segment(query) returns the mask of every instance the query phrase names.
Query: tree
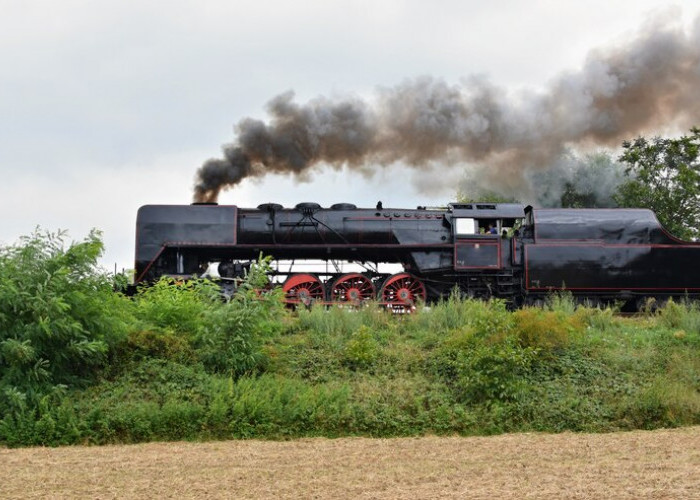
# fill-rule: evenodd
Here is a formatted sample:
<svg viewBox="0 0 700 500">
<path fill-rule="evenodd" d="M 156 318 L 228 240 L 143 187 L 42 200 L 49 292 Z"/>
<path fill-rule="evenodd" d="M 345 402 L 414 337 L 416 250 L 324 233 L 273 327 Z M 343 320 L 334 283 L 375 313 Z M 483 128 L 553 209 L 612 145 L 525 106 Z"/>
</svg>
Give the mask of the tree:
<svg viewBox="0 0 700 500">
<path fill-rule="evenodd" d="M 45 233 L 37 231 L 14 246 L 0 247 L 0 416 L 11 401 L 36 400 L 59 386 L 72 386 L 89 381 L 106 362 L 110 347 L 125 337 L 128 323 L 128 301 L 113 292 L 110 277 L 98 269 L 97 262 L 103 248 L 99 232 L 93 230 L 83 242 L 75 242 L 65 247 L 65 233 Z"/>
<path fill-rule="evenodd" d="M 664 227 L 678 237 L 688 240 L 700 238 L 700 128 L 693 127 L 690 134 L 676 139 L 656 137 L 650 140 L 643 137 L 623 143 L 624 151 L 619 160 L 627 164 L 625 172 L 629 179 L 620 186 L 614 200 L 622 207 L 644 207 L 653 210 Z"/>
</svg>

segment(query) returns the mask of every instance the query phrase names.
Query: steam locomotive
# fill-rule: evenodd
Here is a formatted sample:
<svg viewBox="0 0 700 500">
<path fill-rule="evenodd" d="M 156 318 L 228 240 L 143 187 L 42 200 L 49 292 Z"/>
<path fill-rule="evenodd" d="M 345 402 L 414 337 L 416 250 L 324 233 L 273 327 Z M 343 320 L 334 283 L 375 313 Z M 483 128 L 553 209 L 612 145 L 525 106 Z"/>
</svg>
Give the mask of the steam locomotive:
<svg viewBox="0 0 700 500">
<path fill-rule="evenodd" d="M 261 253 L 275 259 L 270 280 L 282 287 L 288 304 L 333 303 L 358 303 L 373 299 L 397 311 L 412 308 L 417 303 L 437 300 L 457 288 L 467 297 L 504 298 L 514 307 L 542 300 L 550 292 L 566 289 L 579 298 L 595 302 L 623 301 L 629 308 L 638 307 L 651 297 L 661 301 L 671 297 L 700 297 L 700 244 L 681 241 L 667 232 L 649 209 L 536 209 L 508 203 L 453 203 L 441 208 L 419 207 L 415 209 L 384 208 L 380 201 L 375 208 L 359 208 L 349 203 L 339 203 L 323 209 L 318 203 L 301 203 L 290 209 L 270 202 L 253 209 L 219 204 L 147 205 L 138 210 L 136 229 L 135 283 L 150 282 L 164 276 L 185 278 L 216 273 L 226 293 L 231 293 Z M 310 262 L 318 265 L 312 272 L 303 267 Z M 349 272 L 345 269 L 351 262 L 356 268 Z"/>
</svg>

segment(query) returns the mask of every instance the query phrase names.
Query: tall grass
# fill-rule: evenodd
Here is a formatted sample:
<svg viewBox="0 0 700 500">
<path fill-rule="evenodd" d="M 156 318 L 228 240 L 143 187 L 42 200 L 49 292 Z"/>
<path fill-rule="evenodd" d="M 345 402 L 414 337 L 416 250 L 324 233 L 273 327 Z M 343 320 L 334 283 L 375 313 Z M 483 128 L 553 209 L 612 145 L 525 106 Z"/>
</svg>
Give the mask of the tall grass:
<svg viewBox="0 0 700 500">
<path fill-rule="evenodd" d="M 659 310 L 659 318 L 662 324 L 670 328 L 678 330 L 678 334 L 682 335 L 686 334 L 695 335 L 700 334 L 700 305 L 696 302 L 692 302 L 687 300 L 679 303 L 669 300 L 664 307 Z"/>
</svg>

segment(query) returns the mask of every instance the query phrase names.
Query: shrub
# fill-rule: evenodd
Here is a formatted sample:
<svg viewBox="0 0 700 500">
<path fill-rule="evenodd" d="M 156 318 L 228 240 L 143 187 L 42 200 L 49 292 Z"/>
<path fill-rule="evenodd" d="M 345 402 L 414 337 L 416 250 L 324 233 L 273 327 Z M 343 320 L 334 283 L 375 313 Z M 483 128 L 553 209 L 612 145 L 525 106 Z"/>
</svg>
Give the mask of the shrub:
<svg viewBox="0 0 700 500">
<path fill-rule="evenodd" d="M 517 400 L 527 384 L 527 378 L 537 354 L 536 350 L 530 347 L 522 347 L 515 336 L 507 336 L 495 342 L 486 342 L 473 336 L 470 330 L 454 336 L 438 349 L 428 361 L 428 370 L 443 379 L 453 392 L 457 401 L 461 403 L 483 403 L 492 404 L 499 401 L 512 401 Z"/>
<path fill-rule="evenodd" d="M 237 292 L 229 302 L 218 301 L 200 322 L 200 327 L 194 339 L 195 351 L 208 370 L 218 373 L 225 373 L 236 377 L 262 368 L 266 361 L 265 352 L 262 347 L 265 340 L 277 335 L 283 330 L 286 310 L 282 301 L 282 293 L 280 289 L 275 289 L 262 293 L 259 287 L 267 281 L 267 272 L 269 268 L 269 259 L 261 259 L 252 267 L 249 274 L 239 287 Z"/>
<path fill-rule="evenodd" d="M 209 371 L 237 376 L 259 369 L 264 365 L 266 356 L 262 348 L 264 340 L 279 333 L 283 329 L 285 312 L 279 290 L 261 291 L 267 282 L 269 259 L 259 259 L 239 286 L 236 294 L 228 301 L 222 297 L 218 284 L 209 279 L 192 279 L 181 282 L 168 278 L 163 278 L 151 286 L 142 287 L 135 299 L 137 316 L 140 321 L 141 333 L 131 334 L 128 348 L 148 352 L 159 357 L 181 361 L 196 359 L 202 362 Z"/>
<path fill-rule="evenodd" d="M 10 446 L 47 445 L 55 446 L 65 444 L 75 444 L 80 439 L 79 420 L 68 397 L 65 387 L 57 386 L 37 399 L 35 405 L 28 406 L 24 394 L 14 389 L 6 388 L 5 392 L 10 402 L 9 408 L 0 421 L 0 441 Z"/>
<path fill-rule="evenodd" d="M 503 342 L 491 345 L 483 344 L 473 350 L 463 353 L 458 359 L 458 375 L 456 387 L 457 396 L 459 401 L 489 402 L 496 401 L 508 401 L 517 400 L 527 384 L 527 376 L 537 352 L 530 348 L 521 348 L 509 337 Z"/>
<path fill-rule="evenodd" d="M 153 358 L 160 358 L 183 363 L 193 362 L 196 358 L 195 352 L 189 342 L 182 336 L 169 331 L 139 330 L 134 330 L 128 334 L 127 341 L 121 350 L 120 361 L 136 361 Z"/>
<path fill-rule="evenodd" d="M 584 325 L 580 315 L 574 314 L 570 315 L 559 311 L 551 311 L 533 307 L 521 309 L 513 313 L 515 326 L 514 331 L 522 346 L 548 350 L 564 347 L 569 344 L 571 335 L 583 332 Z"/>
<path fill-rule="evenodd" d="M 233 376 L 238 376 L 254 370 L 262 365 L 265 359 L 262 347 L 262 339 L 258 314 L 256 306 L 248 307 L 241 307 L 231 303 L 212 311 L 194 341 L 195 350 L 199 358 L 210 372 L 229 374 Z"/>
<path fill-rule="evenodd" d="M 542 308 L 527 308 L 511 313 L 499 299 L 485 302 L 461 298 L 457 293 L 441 302 L 408 315 L 393 315 L 373 304 L 363 308 L 317 307 L 288 314 L 277 290 L 268 291 L 265 259 L 254 266 L 234 297 L 225 301 L 214 282 L 195 280 L 179 283 L 167 279 L 139 292 L 132 300 L 111 292 L 111 283 L 89 265 L 81 267 L 81 251 L 73 249 L 71 259 L 59 243 L 52 251 L 46 243 L 0 250 L 0 414 L 0 443 L 11 446 L 148 441 L 153 439 L 268 438 L 358 435 L 385 436 L 430 433 L 487 434 L 516 431 L 606 431 L 624 428 L 649 428 L 700 423 L 699 310 L 697 304 L 670 302 L 648 317 L 618 318 L 613 310 L 577 306 L 569 295 L 552 296 Z M 30 276 L 25 283 L 15 278 L 21 273 Z M 110 359 L 112 371 L 103 371 Z"/>
<path fill-rule="evenodd" d="M 669 299 L 664 306 L 658 310 L 659 318 L 662 324 L 670 328 L 681 330 L 687 333 L 700 333 L 700 307 L 697 302 L 684 301 L 678 304 L 671 299 Z"/>
<path fill-rule="evenodd" d="M 18 245 L 0 248 L 0 389 L 12 387 L 32 398 L 34 403 L 59 384 L 72 385 L 87 383 L 106 364 L 111 348 L 124 338 L 131 322 L 130 305 L 127 299 L 113 292 L 110 278 L 98 269 L 97 260 L 103 250 L 99 232 L 93 230 L 84 241 L 65 245 L 66 233 L 51 233 L 38 231 L 22 239 Z M 1 391 L 0 396 L 0 410 L 11 403 Z"/>
<path fill-rule="evenodd" d="M 163 277 L 157 282 L 147 286 L 141 286 L 135 299 L 135 309 L 137 318 L 142 322 L 144 329 L 156 329 L 174 332 L 192 338 L 198 334 L 208 315 L 220 305 L 220 290 L 217 284 L 210 280 L 204 279 L 197 279 L 178 281 L 168 277 Z"/>
<path fill-rule="evenodd" d="M 346 364 L 354 369 L 367 368 L 372 365 L 379 356 L 380 348 L 378 343 L 375 339 L 370 330 L 366 325 L 362 325 L 352 336 L 345 346 L 343 353 L 343 358 Z"/>
</svg>

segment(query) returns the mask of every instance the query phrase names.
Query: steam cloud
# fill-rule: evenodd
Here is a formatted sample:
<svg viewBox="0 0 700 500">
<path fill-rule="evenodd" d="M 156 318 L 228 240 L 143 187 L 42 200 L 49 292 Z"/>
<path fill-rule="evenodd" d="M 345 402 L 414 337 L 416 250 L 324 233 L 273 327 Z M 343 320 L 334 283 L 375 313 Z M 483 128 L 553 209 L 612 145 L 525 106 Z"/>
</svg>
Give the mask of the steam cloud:
<svg viewBox="0 0 700 500">
<path fill-rule="evenodd" d="M 604 151 L 580 156 L 567 149 L 544 168 L 526 172 L 521 183 L 513 187 L 493 182 L 487 166 L 483 165 L 469 169 L 465 174 L 460 192 L 461 197 L 471 200 L 486 200 L 501 199 L 505 201 L 516 201 L 527 202 L 538 207 L 560 207 L 564 201 L 570 206 L 604 208 L 617 206 L 614 197 L 618 187 L 625 181 L 625 166 L 614 159 L 613 155 Z"/>
<path fill-rule="evenodd" d="M 648 25 L 631 41 L 621 46 L 590 52 L 581 71 L 559 75 L 544 92 L 513 95 L 483 79 L 472 78 L 460 85 L 450 85 L 441 80 L 427 77 L 407 81 L 393 88 L 381 89 L 370 103 L 354 98 L 334 100 L 321 97 L 304 104 L 295 103 L 292 91 L 278 96 L 268 102 L 269 122 L 247 118 L 237 123 L 235 143 L 223 147 L 223 158 L 209 160 L 197 171 L 194 201 L 215 201 L 222 189 L 234 186 L 247 177 L 259 177 L 271 173 L 306 174 L 317 165 L 357 169 L 366 174 L 374 166 L 384 166 L 399 162 L 411 167 L 481 165 L 481 171 L 494 190 L 519 193 L 533 189 L 532 180 L 524 180 L 530 173 L 560 167 L 568 147 L 611 146 L 642 132 L 662 126 L 688 127 L 697 123 L 700 111 L 700 21 L 698 17 L 690 34 L 674 24 Z"/>
</svg>

